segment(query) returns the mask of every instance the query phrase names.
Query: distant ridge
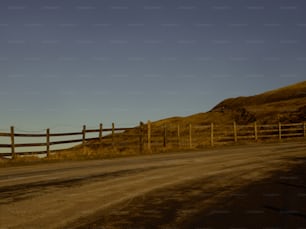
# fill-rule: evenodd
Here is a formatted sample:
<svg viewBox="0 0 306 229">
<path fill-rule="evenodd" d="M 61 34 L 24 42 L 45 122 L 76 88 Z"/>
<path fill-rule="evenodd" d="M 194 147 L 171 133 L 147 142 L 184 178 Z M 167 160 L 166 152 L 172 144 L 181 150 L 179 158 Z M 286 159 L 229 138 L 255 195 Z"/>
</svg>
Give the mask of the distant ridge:
<svg viewBox="0 0 306 229">
<path fill-rule="evenodd" d="M 245 97 L 231 98 L 225 100 L 218 104 L 214 109 L 217 109 L 223 106 L 235 107 L 240 106 L 260 105 L 269 103 L 278 102 L 289 100 L 302 98 L 306 98 L 306 81 L 304 81 L 299 83 L 273 90 L 260 94 L 252 96 Z M 304 100 L 305 104 L 306 106 L 306 102 Z"/>
</svg>

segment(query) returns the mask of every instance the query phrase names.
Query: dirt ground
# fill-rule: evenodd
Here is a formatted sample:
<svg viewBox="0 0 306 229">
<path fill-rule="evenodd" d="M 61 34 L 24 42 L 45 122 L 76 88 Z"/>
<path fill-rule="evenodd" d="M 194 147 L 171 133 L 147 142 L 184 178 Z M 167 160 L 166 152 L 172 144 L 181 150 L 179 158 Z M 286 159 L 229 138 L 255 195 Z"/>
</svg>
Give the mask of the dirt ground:
<svg viewBox="0 0 306 229">
<path fill-rule="evenodd" d="M 7 168 L 0 169 L 0 228 L 170 228 L 306 228 L 306 142 L 300 142 L 296 143 L 260 144 L 211 149 L 200 152 L 193 152 L 159 155 L 151 155 L 102 161 L 70 162 Z"/>
<path fill-rule="evenodd" d="M 306 156 L 304 162 L 285 172 L 281 171 L 277 172 L 273 176 L 263 180 L 255 182 L 239 189 L 235 189 L 230 185 L 224 185 L 223 187 L 207 185 L 212 183 L 214 179 L 224 179 L 219 177 L 213 177 L 209 179 L 198 180 L 185 184 L 154 191 L 136 198 L 95 215 L 91 217 L 91 222 L 78 222 L 79 226 L 75 225 L 68 225 L 79 229 L 92 228 L 141 228 L 145 229 L 162 228 L 180 228 L 184 229 L 217 228 L 293 228 L 299 229 L 306 228 Z M 215 202 L 208 201 L 214 198 L 218 198 Z"/>
</svg>

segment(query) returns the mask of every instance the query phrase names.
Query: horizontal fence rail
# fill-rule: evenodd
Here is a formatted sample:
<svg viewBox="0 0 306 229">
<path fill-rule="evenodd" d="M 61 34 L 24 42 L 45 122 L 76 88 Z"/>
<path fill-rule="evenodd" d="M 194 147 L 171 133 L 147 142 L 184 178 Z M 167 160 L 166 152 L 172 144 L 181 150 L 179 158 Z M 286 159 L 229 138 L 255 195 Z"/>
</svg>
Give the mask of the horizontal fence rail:
<svg viewBox="0 0 306 229">
<path fill-rule="evenodd" d="M 98 145 L 104 147 L 108 147 L 117 148 L 122 150 L 128 147 L 141 152 L 145 150 L 149 151 L 166 148 L 198 148 L 220 144 L 236 143 L 246 141 L 258 141 L 274 139 L 282 140 L 282 139 L 302 137 L 306 138 L 306 123 L 296 123 L 284 124 L 280 123 L 274 124 L 259 124 L 255 123 L 246 125 L 239 125 L 235 122 L 229 125 L 224 125 L 211 123 L 207 125 L 177 124 L 157 125 L 149 121 L 145 124 L 140 122 L 139 126 L 135 127 L 120 128 L 116 128 L 113 122 L 111 128 L 103 128 L 103 124 L 100 124 L 98 129 L 87 129 L 85 124 L 80 132 L 52 133 L 48 128 L 44 134 L 22 133 L 15 133 L 14 127 L 11 127 L 9 133 L 0 132 L 0 138 L 10 138 L 10 143 L 0 144 L 0 148 L 11 148 L 10 152 L 0 153 L 0 157 L 9 157 L 14 158 L 18 155 L 38 154 L 44 154 L 48 156 L 61 150 L 51 150 L 51 146 L 67 144 L 78 143 L 82 146 Z M 16 143 L 17 138 L 32 138 L 43 139 L 43 142 L 29 143 Z M 26 152 L 18 152 L 15 150 L 26 147 L 45 147 L 45 150 Z M 76 139 L 55 140 L 54 138 L 63 137 L 71 137 L 74 136 L 80 136 Z M 97 134 L 97 137 L 89 137 L 88 134 Z"/>
</svg>

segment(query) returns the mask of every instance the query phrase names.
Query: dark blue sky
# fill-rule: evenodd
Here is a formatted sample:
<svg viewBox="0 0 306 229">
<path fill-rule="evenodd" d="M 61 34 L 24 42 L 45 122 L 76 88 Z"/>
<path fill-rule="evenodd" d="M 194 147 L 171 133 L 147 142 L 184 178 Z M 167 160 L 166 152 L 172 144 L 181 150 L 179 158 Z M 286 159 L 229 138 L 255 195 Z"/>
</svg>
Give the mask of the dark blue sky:
<svg viewBox="0 0 306 229">
<path fill-rule="evenodd" d="M 0 0 L 0 78 L 1 110 L 0 129 L 7 129 L 11 124 L 21 129 L 43 129 L 48 127 L 58 129 L 80 128 L 84 124 L 93 127 L 102 121 L 107 127 L 112 121 L 122 126 L 134 126 L 141 120 L 155 120 L 172 116 L 183 116 L 208 110 L 225 98 L 255 94 L 289 84 L 305 80 L 306 52 L 306 1 L 300 0 L 152 0 L 82 0 L 46 1 L 30 0 L 26 1 Z"/>
</svg>

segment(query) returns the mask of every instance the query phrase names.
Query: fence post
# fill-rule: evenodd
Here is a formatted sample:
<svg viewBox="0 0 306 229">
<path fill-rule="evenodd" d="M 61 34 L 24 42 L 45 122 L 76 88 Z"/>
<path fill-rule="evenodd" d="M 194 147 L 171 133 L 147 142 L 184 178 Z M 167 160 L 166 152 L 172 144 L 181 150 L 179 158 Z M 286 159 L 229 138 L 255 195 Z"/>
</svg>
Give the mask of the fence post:
<svg viewBox="0 0 306 229">
<path fill-rule="evenodd" d="M 139 150 L 141 154 L 143 151 L 143 143 L 144 145 L 143 138 L 143 122 L 140 122 L 139 129 Z"/>
<path fill-rule="evenodd" d="M 163 147 L 166 147 L 167 145 L 167 135 L 166 124 L 164 124 L 163 138 Z"/>
<path fill-rule="evenodd" d="M 15 145 L 14 132 L 14 128 L 12 125 L 10 130 L 11 130 L 10 136 L 11 138 L 11 154 L 13 159 L 17 158 L 16 157 L 15 150 Z"/>
<path fill-rule="evenodd" d="M 255 141 L 258 141 L 258 137 L 257 126 L 257 122 L 254 122 L 254 131 Z"/>
<path fill-rule="evenodd" d="M 50 130 L 49 127 L 46 131 L 46 149 L 47 157 L 51 156 L 50 155 Z"/>
<path fill-rule="evenodd" d="M 303 123 L 304 137 L 306 137 L 306 122 Z"/>
<path fill-rule="evenodd" d="M 211 145 L 213 148 L 214 144 L 214 125 L 215 124 L 211 123 L 211 129 L 210 127 L 211 131 L 211 135 L 210 133 L 211 137 L 210 139 L 211 141 Z"/>
<path fill-rule="evenodd" d="M 103 131 L 103 125 L 104 124 L 100 123 L 99 128 L 99 142 L 102 143 Z"/>
<path fill-rule="evenodd" d="M 115 145 L 115 141 L 114 143 L 115 138 L 114 140 L 115 134 L 115 125 L 116 124 L 112 123 L 112 146 L 114 149 Z"/>
<path fill-rule="evenodd" d="M 190 122 L 189 127 L 189 147 L 192 148 L 192 125 Z"/>
<path fill-rule="evenodd" d="M 178 123 L 177 130 L 177 140 L 178 148 L 180 148 L 180 126 Z"/>
<path fill-rule="evenodd" d="M 148 138 L 147 141 L 147 145 L 148 151 L 151 151 L 151 123 L 149 119 L 147 122 L 147 134 Z"/>
<path fill-rule="evenodd" d="M 82 144 L 85 145 L 86 135 L 86 125 L 83 125 L 82 136 Z"/>
<path fill-rule="evenodd" d="M 236 121 L 233 122 L 234 134 L 234 140 L 236 144 L 237 142 L 237 126 Z"/>
<path fill-rule="evenodd" d="M 278 125 L 279 139 L 280 141 L 282 137 L 281 128 L 281 122 L 279 122 Z"/>
<path fill-rule="evenodd" d="M 83 125 L 82 135 L 82 139 L 83 153 L 85 153 L 85 149 L 86 135 L 86 125 Z"/>
</svg>

